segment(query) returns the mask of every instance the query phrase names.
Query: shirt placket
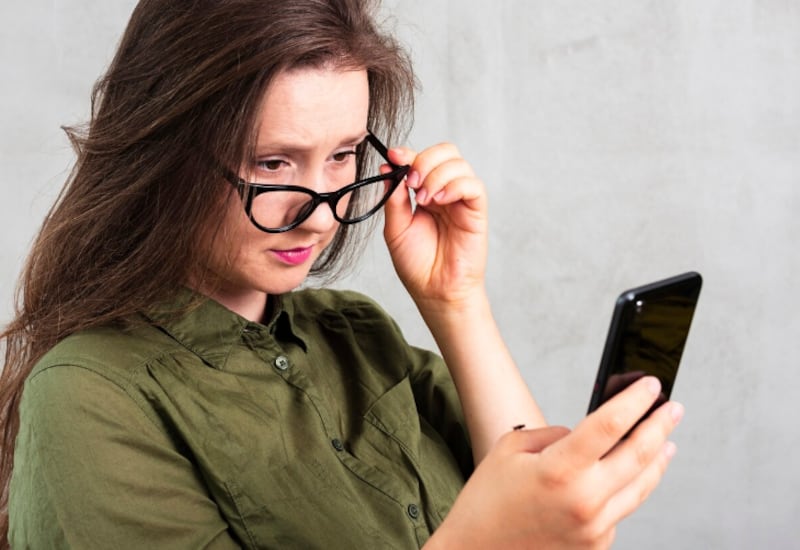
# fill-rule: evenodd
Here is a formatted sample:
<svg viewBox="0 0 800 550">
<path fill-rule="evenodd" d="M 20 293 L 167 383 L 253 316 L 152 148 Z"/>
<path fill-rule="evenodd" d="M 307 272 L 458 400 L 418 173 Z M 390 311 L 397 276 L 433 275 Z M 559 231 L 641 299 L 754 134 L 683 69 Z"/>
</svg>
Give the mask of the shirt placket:
<svg viewBox="0 0 800 550">
<path fill-rule="evenodd" d="M 305 351 L 299 346 L 291 344 L 283 344 L 276 339 L 270 330 L 260 326 L 245 328 L 243 335 L 266 364 L 270 365 L 285 382 L 302 393 L 320 421 L 322 430 L 331 450 L 339 461 L 349 472 L 396 504 L 409 523 L 420 546 L 430 537 L 430 531 L 424 517 L 418 490 L 406 487 L 404 483 L 364 462 L 349 452 L 346 439 L 340 432 L 336 421 L 321 393 L 305 371 L 308 367 Z"/>
</svg>

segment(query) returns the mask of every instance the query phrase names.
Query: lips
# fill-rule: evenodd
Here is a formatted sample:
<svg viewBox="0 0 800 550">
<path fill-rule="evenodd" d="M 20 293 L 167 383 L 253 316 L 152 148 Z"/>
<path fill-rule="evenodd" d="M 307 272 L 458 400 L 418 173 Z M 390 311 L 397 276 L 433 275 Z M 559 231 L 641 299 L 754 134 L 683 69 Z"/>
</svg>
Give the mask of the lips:
<svg viewBox="0 0 800 550">
<path fill-rule="evenodd" d="M 274 250 L 270 251 L 280 260 L 287 265 L 299 265 L 307 261 L 311 255 L 313 247 L 298 247 L 298 248 L 283 250 Z"/>
</svg>

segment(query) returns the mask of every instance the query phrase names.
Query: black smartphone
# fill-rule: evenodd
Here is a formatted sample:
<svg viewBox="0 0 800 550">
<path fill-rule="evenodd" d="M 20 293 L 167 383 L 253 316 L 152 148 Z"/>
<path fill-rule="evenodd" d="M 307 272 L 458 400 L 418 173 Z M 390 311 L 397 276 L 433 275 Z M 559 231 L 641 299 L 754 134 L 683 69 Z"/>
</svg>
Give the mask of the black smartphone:
<svg viewBox="0 0 800 550">
<path fill-rule="evenodd" d="M 658 400 L 639 422 L 645 418 L 654 410 L 670 398 L 702 285 L 702 276 L 694 271 L 683 274 L 625 291 L 617 299 L 588 410 L 589 414 L 607 400 L 644 375 L 656 375 L 661 381 L 662 393 Z"/>
</svg>

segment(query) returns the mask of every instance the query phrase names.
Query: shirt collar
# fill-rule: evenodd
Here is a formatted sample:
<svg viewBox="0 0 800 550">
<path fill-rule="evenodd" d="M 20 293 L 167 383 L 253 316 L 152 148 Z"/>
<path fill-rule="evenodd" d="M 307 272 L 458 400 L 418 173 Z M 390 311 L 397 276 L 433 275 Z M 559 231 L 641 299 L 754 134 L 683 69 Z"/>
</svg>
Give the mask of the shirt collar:
<svg viewBox="0 0 800 550">
<path fill-rule="evenodd" d="M 180 344 L 197 355 L 212 367 L 219 369 L 223 369 L 233 346 L 241 341 L 243 332 L 257 332 L 274 337 L 279 340 L 294 339 L 306 350 L 306 344 L 303 336 L 294 326 L 294 306 L 290 294 L 272 297 L 272 310 L 270 319 L 264 324 L 249 321 L 212 299 L 187 288 L 182 288 L 170 299 L 163 301 L 142 313 L 152 324 L 159 328 Z"/>
</svg>

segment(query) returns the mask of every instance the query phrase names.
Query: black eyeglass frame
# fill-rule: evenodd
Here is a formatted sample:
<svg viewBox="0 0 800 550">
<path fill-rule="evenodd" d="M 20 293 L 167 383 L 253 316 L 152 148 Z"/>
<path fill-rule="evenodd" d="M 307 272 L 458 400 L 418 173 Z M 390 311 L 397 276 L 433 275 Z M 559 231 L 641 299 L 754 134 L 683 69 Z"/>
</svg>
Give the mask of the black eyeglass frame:
<svg viewBox="0 0 800 550">
<path fill-rule="evenodd" d="M 336 191 L 324 193 L 318 193 L 302 186 L 250 183 L 228 171 L 224 174 L 231 183 L 236 186 L 242 199 L 246 214 L 255 227 L 264 232 L 271 233 L 282 233 L 292 230 L 304 222 L 316 209 L 321 203 L 327 203 L 330 207 L 334 217 L 341 224 L 354 224 L 364 221 L 380 210 L 410 170 L 410 165 L 397 165 L 388 158 L 388 148 L 369 131 L 365 139 L 372 145 L 392 169 L 388 173 L 363 179 L 350 184 Z M 252 214 L 253 201 L 258 195 L 274 191 L 288 191 L 304 193 L 310 197 L 311 201 L 307 203 L 300 214 L 288 225 L 278 228 L 268 228 L 261 225 L 255 220 Z M 337 213 L 336 206 L 341 198 L 361 187 L 384 180 L 391 180 L 390 186 L 379 203 L 363 215 L 350 219 L 343 219 Z"/>
</svg>

